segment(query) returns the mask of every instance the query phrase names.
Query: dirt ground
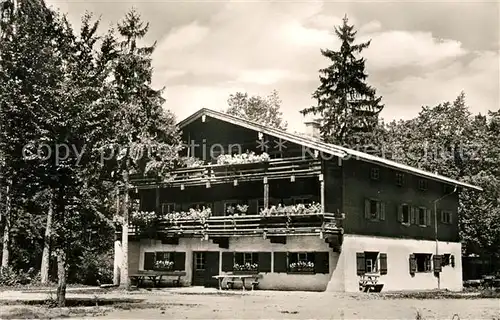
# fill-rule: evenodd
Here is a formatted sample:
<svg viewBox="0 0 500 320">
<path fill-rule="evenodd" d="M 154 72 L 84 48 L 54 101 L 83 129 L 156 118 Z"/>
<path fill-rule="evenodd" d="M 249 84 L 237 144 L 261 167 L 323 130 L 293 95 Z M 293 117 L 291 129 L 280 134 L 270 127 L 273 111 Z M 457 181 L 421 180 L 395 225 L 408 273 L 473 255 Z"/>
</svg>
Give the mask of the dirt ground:
<svg viewBox="0 0 500 320">
<path fill-rule="evenodd" d="M 424 319 L 491 319 L 500 320 L 500 299 L 396 299 L 376 294 L 346 294 L 323 292 L 290 292 L 268 291 L 241 292 L 235 291 L 219 293 L 215 289 L 197 288 L 187 288 L 183 289 L 161 289 L 149 291 L 144 290 L 132 292 L 115 292 L 85 294 L 68 292 L 68 298 L 90 298 L 109 299 L 120 298 L 141 299 L 141 303 L 131 303 L 119 308 L 102 306 L 85 308 L 94 312 L 92 316 L 69 315 L 73 318 L 86 319 L 416 319 L 418 314 Z M 47 293 L 0 292 L 0 301 L 24 299 L 47 299 Z M 48 308 L 41 307 L 12 305 L 1 305 L 0 310 L 0 318 L 11 318 L 20 307 L 31 309 L 34 314 Z M 32 315 L 25 318 L 37 318 Z"/>
</svg>

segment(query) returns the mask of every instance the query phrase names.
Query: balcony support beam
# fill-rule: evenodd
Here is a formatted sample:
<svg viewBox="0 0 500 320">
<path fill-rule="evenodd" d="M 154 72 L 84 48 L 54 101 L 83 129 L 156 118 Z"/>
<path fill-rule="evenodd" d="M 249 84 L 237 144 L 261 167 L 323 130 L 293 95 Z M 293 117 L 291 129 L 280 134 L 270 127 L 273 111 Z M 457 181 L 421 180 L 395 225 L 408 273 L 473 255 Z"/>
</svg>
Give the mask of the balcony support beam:
<svg viewBox="0 0 500 320">
<path fill-rule="evenodd" d="M 269 205 L 269 186 L 267 177 L 264 177 L 264 193 L 263 197 L 264 205 L 264 209 L 268 209 Z"/>
<path fill-rule="evenodd" d="M 324 213 L 325 211 L 325 189 L 324 178 L 323 174 L 321 174 L 319 175 L 320 187 L 320 196 L 321 208 L 321 212 Z"/>
</svg>

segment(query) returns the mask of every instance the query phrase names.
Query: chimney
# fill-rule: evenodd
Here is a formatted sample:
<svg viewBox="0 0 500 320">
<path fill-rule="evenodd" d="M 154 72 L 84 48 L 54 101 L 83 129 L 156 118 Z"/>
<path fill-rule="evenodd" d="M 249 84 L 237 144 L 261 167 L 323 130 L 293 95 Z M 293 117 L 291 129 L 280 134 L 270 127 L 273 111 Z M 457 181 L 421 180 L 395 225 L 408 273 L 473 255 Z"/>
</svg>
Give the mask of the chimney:
<svg viewBox="0 0 500 320">
<path fill-rule="evenodd" d="M 307 135 L 316 139 L 320 139 L 321 138 L 320 133 L 320 120 L 316 118 L 312 118 L 308 117 L 304 122 L 304 123 L 306 127 L 306 133 Z"/>
</svg>

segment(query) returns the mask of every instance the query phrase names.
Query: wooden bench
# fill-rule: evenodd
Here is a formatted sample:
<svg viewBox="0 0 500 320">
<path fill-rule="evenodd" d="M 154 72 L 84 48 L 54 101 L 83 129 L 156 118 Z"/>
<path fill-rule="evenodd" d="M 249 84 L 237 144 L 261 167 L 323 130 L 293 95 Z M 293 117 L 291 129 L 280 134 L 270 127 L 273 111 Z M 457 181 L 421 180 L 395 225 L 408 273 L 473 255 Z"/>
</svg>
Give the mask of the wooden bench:
<svg viewBox="0 0 500 320">
<path fill-rule="evenodd" d="M 173 286 L 180 286 L 181 277 L 186 275 L 186 272 L 182 271 L 139 271 L 138 273 L 132 274 L 128 277 L 133 281 L 137 282 L 137 287 L 140 287 L 143 283 L 144 279 L 148 278 L 152 281 L 154 288 L 161 283 L 162 277 L 177 277 L 173 279 Z"/>
</svg>

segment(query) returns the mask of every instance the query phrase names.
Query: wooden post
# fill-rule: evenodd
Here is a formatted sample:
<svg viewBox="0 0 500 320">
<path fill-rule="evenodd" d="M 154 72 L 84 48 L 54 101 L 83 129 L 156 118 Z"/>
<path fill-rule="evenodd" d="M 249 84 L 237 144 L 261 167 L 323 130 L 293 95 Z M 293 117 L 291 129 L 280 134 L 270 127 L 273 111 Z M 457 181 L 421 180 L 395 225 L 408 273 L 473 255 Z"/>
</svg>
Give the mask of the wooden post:
<svg viewBox="0 0 500 320">
<path fill-rule="evenodd" d="M 113 281 L 114 285 L 119 285 L 120 283 L 120 279 L 122 260 L 122 249 L 121 242 L 119 238 L 115 236 L 114 249 L 114 262 L 113 277 Z M 119 221 L 120 213 L 120 205 L 121 207 L 120 198 L 120 192 L 118 187 L 116 187 L 116 210 L 115 215 L 116 219 L 113 220 L 115 221 Z"/>
<path fill-rule="evenodd" d="M 156 214 L 159 214 L 161 212 L 160 203 L 160 189 L 158 186 L 156 189 L 156 203 L 155 208 Z"/>
<path fill-rule="evenodd" d="M 323 214 L 325 211 L 325 191 L 324 178 L 323 174 L 321 174 L 319 175 L 320 187 L 320 192 L 321 210 Z"/>
<path fill-rule="evenodd" d="M 269 203 L 269 189 L 268 178 L 266 177 L 264 177 L 264 209 L 268 209 Z"/>
</svg>

